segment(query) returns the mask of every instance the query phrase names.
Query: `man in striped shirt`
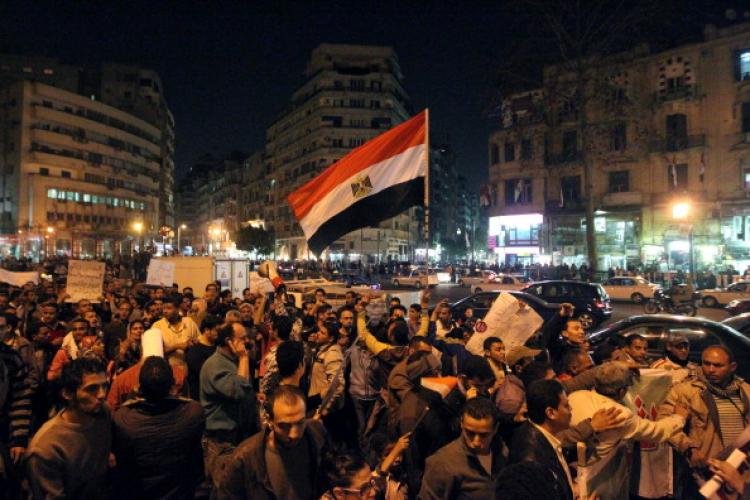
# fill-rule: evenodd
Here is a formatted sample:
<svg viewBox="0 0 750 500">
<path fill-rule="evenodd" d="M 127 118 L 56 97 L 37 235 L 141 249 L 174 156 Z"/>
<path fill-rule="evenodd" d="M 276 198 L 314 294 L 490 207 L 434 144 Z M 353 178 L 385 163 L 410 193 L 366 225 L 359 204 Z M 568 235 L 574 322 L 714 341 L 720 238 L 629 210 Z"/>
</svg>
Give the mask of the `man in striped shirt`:
<svg viewBox="0 0 750 500">
<path fill-rule="evenodd" d="M 705 467 L 708 459 L 714 458 L 724 449 L 732 444 L 750 421 L 750 385 L 735 375 L 737 364 L 733 354 L 723 345 L 714 345 L 705 349 L 702 354 L 701 369 L 697 375 L 673 386 L 659 410 L 659 416 L 672 415 L 675 405 L 686 405 L 690 410 L 690 422 L 689 431 L 676 434 L 669 442 L 685 456 L 691 468 Z"/>
</svg>

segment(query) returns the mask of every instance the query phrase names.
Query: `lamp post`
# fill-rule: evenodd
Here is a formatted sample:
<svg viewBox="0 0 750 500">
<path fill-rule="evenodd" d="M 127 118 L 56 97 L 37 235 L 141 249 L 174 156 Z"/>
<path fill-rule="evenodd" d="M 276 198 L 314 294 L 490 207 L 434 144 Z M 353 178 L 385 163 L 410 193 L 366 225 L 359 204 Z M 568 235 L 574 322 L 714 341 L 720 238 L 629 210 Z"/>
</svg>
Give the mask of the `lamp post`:
<svg viewBox="0 0 750 500">
<path fill-rule="evenodd" d="M 178 254 L 181 254 L 180 237 L 181 239 L 181 230 L 186 229 L 188 229 L 187 228 L 186 224 L 180 224 L 177 229 L 177 250 Z"/>
<path fill-rule="evenodd" d="M 49 238 L 53 235 L 55 231 L 54 227 L 50 226 L 47 226 L 46 230 L 45 241 L 45 254 L 48 258 L 49 254 Z"/>
<path fill-rule="evenodd" d="M 690 215 L 691 207 L 689 203 L 682 201 L 684 202 L 679 202 L 673 205 L 672 210 L 672 215 L 675 220 L 686 221 Z M 694 279 L 693 242 L 693 224 L 688 224 L 688 243 L 689 271 L 691 283 Z"/>
</svg>

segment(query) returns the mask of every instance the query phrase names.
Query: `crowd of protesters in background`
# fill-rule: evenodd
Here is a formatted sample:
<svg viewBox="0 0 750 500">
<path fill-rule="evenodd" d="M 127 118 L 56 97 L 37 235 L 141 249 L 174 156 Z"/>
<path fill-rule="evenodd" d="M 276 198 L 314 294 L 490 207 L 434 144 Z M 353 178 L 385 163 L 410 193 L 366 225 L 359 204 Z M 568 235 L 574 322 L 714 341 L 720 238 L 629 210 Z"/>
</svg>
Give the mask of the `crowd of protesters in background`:
<svg viewBox="0 0 750 500">
<path fill-rule="evenodd" d="M 333 308 L 322 289 L 298 305 L 281 284 L 274 293 L 257 294 L 246 288 L 238 298 L 214 281 L 197 290 L 178 286 L 146 286 L 138 277 L 148 260 L 139 256 L 108 262 L 102 297 L 70 302 L 65 287 L 65 260 L 56 258 L 43 263 L 45 279 L 18 287 L 0 283 L 0 498 L 383 498 L 387 499 L 500 498 L 579 498 L 574 457 L 580 443 L 594 456 L 618 464 L 596 490 L 601 498 L 627 498 L 633 467 L 627 457 L 635 441 L 664 442 L 673 447 L 676 491 L 697 492 L 696 474 L 718 470 L 734 488 L 745 488 L 721 460 L 722 452 L 740 438 L 750 416 L 750 386 L 734 375 L 739 361 L 721 345 L 705 349 L 700 367 L 687 361 L 689 338 L 667 338 L 661 359 L 648 359 L 644 337 L 632 336 L 622 345 L 601 344 L 594 352 L 571 304 L 565 304 L 524 346 L 506 346 L 502 339 L 507 332 L 475 331 L 475 317 L 455 318 L 445 300 L 431 308 L 429 291 L 423 292 L 419 303 L 405 304 L 392 297 L 382 318 L 370 316 L 367 298 L 348 291 L 345 304 Z M 672 387 L 657 420 L 642 418 L 622 403 L 640 368 L 687 369 L 690 377 Z M 5 261 L 8 269 L 29 269 L 28 262 Z"/>
</svg>

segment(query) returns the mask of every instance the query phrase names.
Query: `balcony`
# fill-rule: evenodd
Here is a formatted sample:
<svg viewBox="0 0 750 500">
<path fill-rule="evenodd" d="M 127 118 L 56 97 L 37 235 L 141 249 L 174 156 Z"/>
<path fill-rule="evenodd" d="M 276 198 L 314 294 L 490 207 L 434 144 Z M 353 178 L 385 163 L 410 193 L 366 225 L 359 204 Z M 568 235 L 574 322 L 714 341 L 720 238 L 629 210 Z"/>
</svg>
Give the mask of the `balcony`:
<svg viewBox="0 0 750 500">
<path fill-rule="evenodd" d="M 699 99 L 702 95 L 698 86 L 694 85 L 687 85 L 671 89 L 667 89 L 664 93 L 656 92 L 654 95 L 654 101 L 657 105 L 663 103 L 671 101 L 684 99 L 687 100 Z"/>
<path fill-rule="evenodd" d="M 585 201 L 580 199 L 574 200 L 565 200 L 562 207 L 559 200 L 547 200 L 545 203 L 545 213 L 575 213 L 584 211 L 586 207 Z"/>
<path fill-rule="evenodd" d="M 544 164 L 548 166 L 560 165 L 568 163 L 578 162 L 582 160 L 582 155 L 580 151 L 576 151 L 575 153 L 561 154 L 545 154 L 544 160 Z"/>
<path fill-rule="evenodd" d="M 655 153 L 674 152 L 692 148 L 705 146 L 705 134 L 699 134 L 695 135 L 692 135 L 680 137 L 662 138 L 657 138 L 649 141 L 649 151 Z"/>
</svg>

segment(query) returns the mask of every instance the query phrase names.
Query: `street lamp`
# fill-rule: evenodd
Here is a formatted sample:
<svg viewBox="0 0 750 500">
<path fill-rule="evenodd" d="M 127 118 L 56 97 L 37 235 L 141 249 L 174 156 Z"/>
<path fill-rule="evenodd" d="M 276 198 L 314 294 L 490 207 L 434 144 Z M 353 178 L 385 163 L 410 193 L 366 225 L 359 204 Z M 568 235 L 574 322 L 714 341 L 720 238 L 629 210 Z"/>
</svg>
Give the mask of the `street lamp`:
<svg viewBox="0 0 750 500">
<path fill-rule="evenodd" d="M 134 230 L 138 235 L 139 249 L 139 251 L 142 251 L 142 233 L 144 226 L 142 222 L 138 221 L 135 221 L 132 226 Z"/>
<path fill-rule="evenodd" d="M 54 227 L 50 226 L 47 226 L 46 230 L 45 241 L 45 253 L 48 257 L 49 255 L 49 238 L 53 235 L 55 231 Z"/>
<path fill-rule="evenodd" d="M 684 201 L 676 203 L 672 206 L 672 215 L 675 220 L 686 221 L 690 215 L 691 207 L 689 203 Z M 693 244 L 693 225 L 688 223 L 688 243 L 689 265 L 689 271 L 691 283 L 694 279 Z"/>
<path fill-rule="evenodd" d="M 180 244 L 181 230 L 186 229 L 187 229 L 187 225 L 185 224 L 180 224 L 177 229 L 177 250 L 180 255 L 181 253 L 181 248 Z"/>
</svg>

